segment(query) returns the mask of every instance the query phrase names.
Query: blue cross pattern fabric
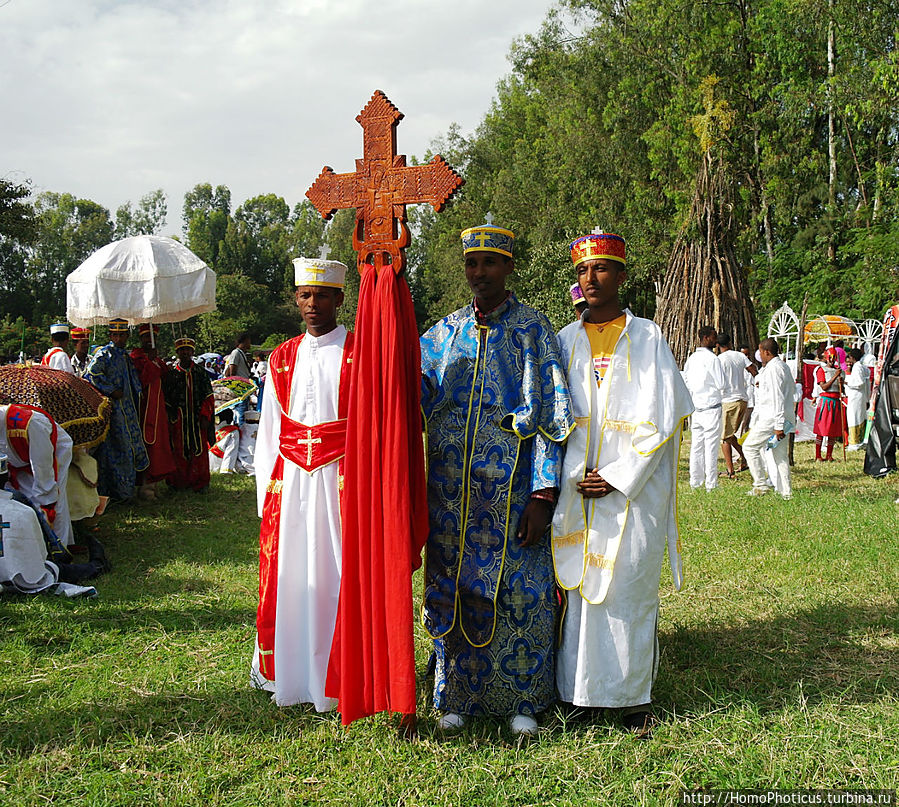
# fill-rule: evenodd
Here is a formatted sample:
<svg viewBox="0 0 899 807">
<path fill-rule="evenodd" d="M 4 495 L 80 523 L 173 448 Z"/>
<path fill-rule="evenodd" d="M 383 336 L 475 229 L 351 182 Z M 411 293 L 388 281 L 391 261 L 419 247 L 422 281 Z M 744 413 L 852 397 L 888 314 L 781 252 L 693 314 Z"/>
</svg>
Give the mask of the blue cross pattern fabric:
<svg viewBox="0 0 899 807">
<path fill-rule="evenodd" d="M 535 714 L 554 701 L 554 631 L 558 605 L 548 532 L 535 547 L 523 548 L 515 533 L 531 492 L 559 486 L 561 444 L 574 426 L 568 389 L 555 336 L 546 317 L 511 296 L 480 323 L 471 304 L 441 320 L 422 337 L 422 406 L 427 425 L 428 496 L 430 527 L 426 553 L 423 621 L 436 646 L 435 706 L 442 710 L 466 714 Z"/>
</svg>

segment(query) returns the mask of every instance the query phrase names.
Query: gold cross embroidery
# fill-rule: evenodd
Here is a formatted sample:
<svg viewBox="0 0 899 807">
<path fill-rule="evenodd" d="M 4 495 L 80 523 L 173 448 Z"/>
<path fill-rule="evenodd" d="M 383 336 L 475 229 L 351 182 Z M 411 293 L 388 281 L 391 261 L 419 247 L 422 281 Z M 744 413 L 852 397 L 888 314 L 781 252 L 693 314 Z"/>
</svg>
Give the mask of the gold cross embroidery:
<svg viewBox="0 0 899 807">
<path fill-rule="evenodd" d="M 323 441 L 319 438 L 312 438 L 312 432 L 311 429 L 307 431 L 306 439 L 297 439 L 297 445 L 305 445 L 307 448 L 307 465 L 311 465 L 312 462 L 313 444 L 320 443 Z"/>
<path fill-rule="evenodd" d="M 260 664 L 260 668 L 263 674 L 267 674 L 266 663 L 266 656 L 273 654 L 273 650 L 263 650 L 261 643 L 258 649 Z"/>
</svg>

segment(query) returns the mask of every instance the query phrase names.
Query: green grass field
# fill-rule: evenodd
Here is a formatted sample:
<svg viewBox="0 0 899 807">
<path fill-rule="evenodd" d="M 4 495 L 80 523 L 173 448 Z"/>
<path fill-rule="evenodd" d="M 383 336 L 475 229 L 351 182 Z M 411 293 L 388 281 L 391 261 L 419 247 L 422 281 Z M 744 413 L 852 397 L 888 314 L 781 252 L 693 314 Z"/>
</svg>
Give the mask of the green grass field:
<svg viewBox="0 0 899 807">
<path fill-rule="evenodd" d="M 100 526 L 115 570 L 97 581 L 98 601 L 65 601 L 53 597 L 0 598 L 0 805 L 257 805 L 302 804 L 468 805 L 669 804 L 686 788 L 895 788 L 899 779 L 899 508 L 897 479 L 871 480 L 861 474 L 862 456 L 850 454 L 847 463 L 815 464 L 808 445 L 797 446 L 793 501 L 747 498 L 748 473 L 713 493 L 691 492 L 685 482 L 683 446 L 679 502 L 686 577 L 681 593 L 672 591 L 667 565 L 662 576 L 661 667 L 654 695 L 661 723 L 648 743 L 623 734 L 613 722 L 578 722 L 557 709 L 543 716 L 540 738 L 520 745 L 502 722 L 476 721 L 457 737 L 443 739 L 436 730 L 426 681 L 420 687 L 421 737 L 415 744 L 396 740 L 394 719 L 382 715 L 342 729 L 336 715 L 319 715 L 307 708 L 279 709 L 247 682 L 254 635 L 258 528 L 252 479 L 217 476 L 209 496 L 174 494 L 155 504 L 118 508 Z M 423 668 L 429 648 L 419 633 L 418 661 Z"/>
</svg>

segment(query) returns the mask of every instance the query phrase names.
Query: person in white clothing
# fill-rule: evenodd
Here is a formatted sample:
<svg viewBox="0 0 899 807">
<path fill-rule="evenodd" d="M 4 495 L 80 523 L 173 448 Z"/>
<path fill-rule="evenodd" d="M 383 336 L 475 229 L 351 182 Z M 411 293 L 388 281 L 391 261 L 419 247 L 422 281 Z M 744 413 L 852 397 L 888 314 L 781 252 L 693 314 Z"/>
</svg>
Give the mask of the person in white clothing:
<svg viewBox="0 0 899 807">
<path fill-rule="evenodd" d="M 606 232 L 583 237 L 572 244 L 572 257 L 588 307 L 586 314 L 559 332 L 560 346 L 568 374 L 576 426 L 566 443 L 558 502 L 552 524 L 552 551 L 558 585 L 568 593 L 557 665 L 557 686 L 561 700 L 583 707 L 619 708 L 623 726 L 645 738 L 650 735 L 651 695 L 658 664 L 659 572 L 667 545 L 675 587 L 680 588 L 682 575 L 675 509 L 676 468 L 683 425 L 694 406 L 669 347 L 657 325 L 620 308 L 619 289 L 626 278 L 624 240 Z"/>
<path fill-rule="evenodd" d="M 728 479 L 735 479 L 735 472 L 732 453 L 736 451 L 741 461 L 740 472 L 748 468 L 741 448 L 736 436 L 748 407 L 747 378 L 753 383 L 757 371 L 754 365 L 742 352 L 733 350 L 731 337 L 726 334 L 719 334 L 717 340 L 719 350 L 718 360 L 721 365 L 725 383 L 722 396 L 722 418 L 723 424 L 722 447 Z"/>
<path fill-rule="evenodd" d="M 688 358 L 683 371 L 683 377 L 689 390 L 695 410 L 691 419 L 690 482 L 691 489 L 698 489 L 704 484 L 708 492 L 718 487 L 717 459 L 722 432 L 722 399 L 725 383 L 721 365 L 713 351 L 717 341 L 717 333 L 713 326 L 702 326 L 699 331 L 699 347 Z"/>
<path fill-rule="evenodd" d="M 851 348 L 847 354 L 847 366 L 850 371 L 845 382 L 847 405 L 846 415 L 847 419 L 848 439 L 847 451 L 856 451 L 863 447 L 863 443 L 867 416 L 867 411 L 870 395 L 870 374 L 868 368 L 862 363 L 863 353 L 857 348 Z"/>
<path fill-rule="evenodd" d="M 73 448 L 72 440 L 68 433 L 42 411 L 26 405 L 11 404 L 0 407 L 0 449 L 8 458 L 10 487 L 21 492 L 28 500 L 43 511 L 49 524 L 64 546 L 73 545 L 74 539 L 67 497 L 67 483 Z"/>
<path fill-rule="evenodd" d="M 346 266 L 334 260 L 295 259 L 296 301 L 306 326 L 306 333 L 280 345 L 270 356 L 269 386 L 263 400 L 255 451 L 259 515 L 263 518 L 260 533 L 260 596 L 257 614 L 257 633 L 251 675 L 254 685 L 270 692 L 279 706 L 311 702 L 318 711 L 329 711 L 336 703 L 325 695 L 326 674 L 336 621 L 341 575 L 340 493 L 346 438 L 346 417 L 353 338 L 337 321 L 337 312 L 344 299 L 343 290 Z"/>
<path fill-rule="evenodd" d="M 780 359 L 778 343 L 772 338 L 767 338 L 758 345 L 763 366 L 758 378 L 755 406 L 749 432 L 742 446 L 753 478 L 753 487 L 747 494 L 754 496 L 764 495 L 773 488 L 784 498 L 791 498 L 791 480 L 789 460 L 789 440 L 785 438 L 795 427 L 793 420 L 795 416 L 795 382 L 788 366 Z"/>
<path fill-rule="evenodd" d="M 69 340 L 70 329 L 67 323 L 57 322 L 50 326 L 50 332 L 52 345 L 42 358 L 40 365 L 74 374 L 74 370 L 70 359 L 65 350 Z"/>
<path fill-rule="evenodd" d="M 56 583 L 59 577 L 59 568 L 48 557 L 44 537 L 35 511 L 26 504 L 14 500 L 14 493 L 0 488 L 0 588 L 14 592 L 29 594 L 42 592 Z M 7 477 L 7 456 L 0 454 L 0 483 L 5 484 Z"/>
</svg>

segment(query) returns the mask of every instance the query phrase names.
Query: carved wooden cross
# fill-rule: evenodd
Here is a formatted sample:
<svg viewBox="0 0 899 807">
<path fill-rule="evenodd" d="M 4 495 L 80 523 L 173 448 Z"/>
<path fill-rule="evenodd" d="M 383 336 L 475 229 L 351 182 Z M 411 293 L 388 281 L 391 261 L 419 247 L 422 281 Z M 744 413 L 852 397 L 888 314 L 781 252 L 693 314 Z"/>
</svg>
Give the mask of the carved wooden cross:
<svg viewBox="0 0 899 807">
<path fill-rule="evenodd" d="M 379 89 L 356 118 L 364 132 L 363 159 L 357 159 L 355 173 L 336 174 L 327 165 L 305 194 L 327 221 L 338 209 L 356 208 L 356 226 L 353 237 L 353 245 L 358 254 L 357 265 L 361 274 L 365 263 L 372 263 L 377 271 L 389 264 L 398 275 L 405 267 L 405 249 L 409 243 L 409 233 L 406 222 L 406 204 L 429 203 L 438 213 L 463 181 L 439 154 L 427 164 L 420 166 L 406 166 L 405 155 L 396 155 L 396 128 L 403 115 Z"/>
</svg>

